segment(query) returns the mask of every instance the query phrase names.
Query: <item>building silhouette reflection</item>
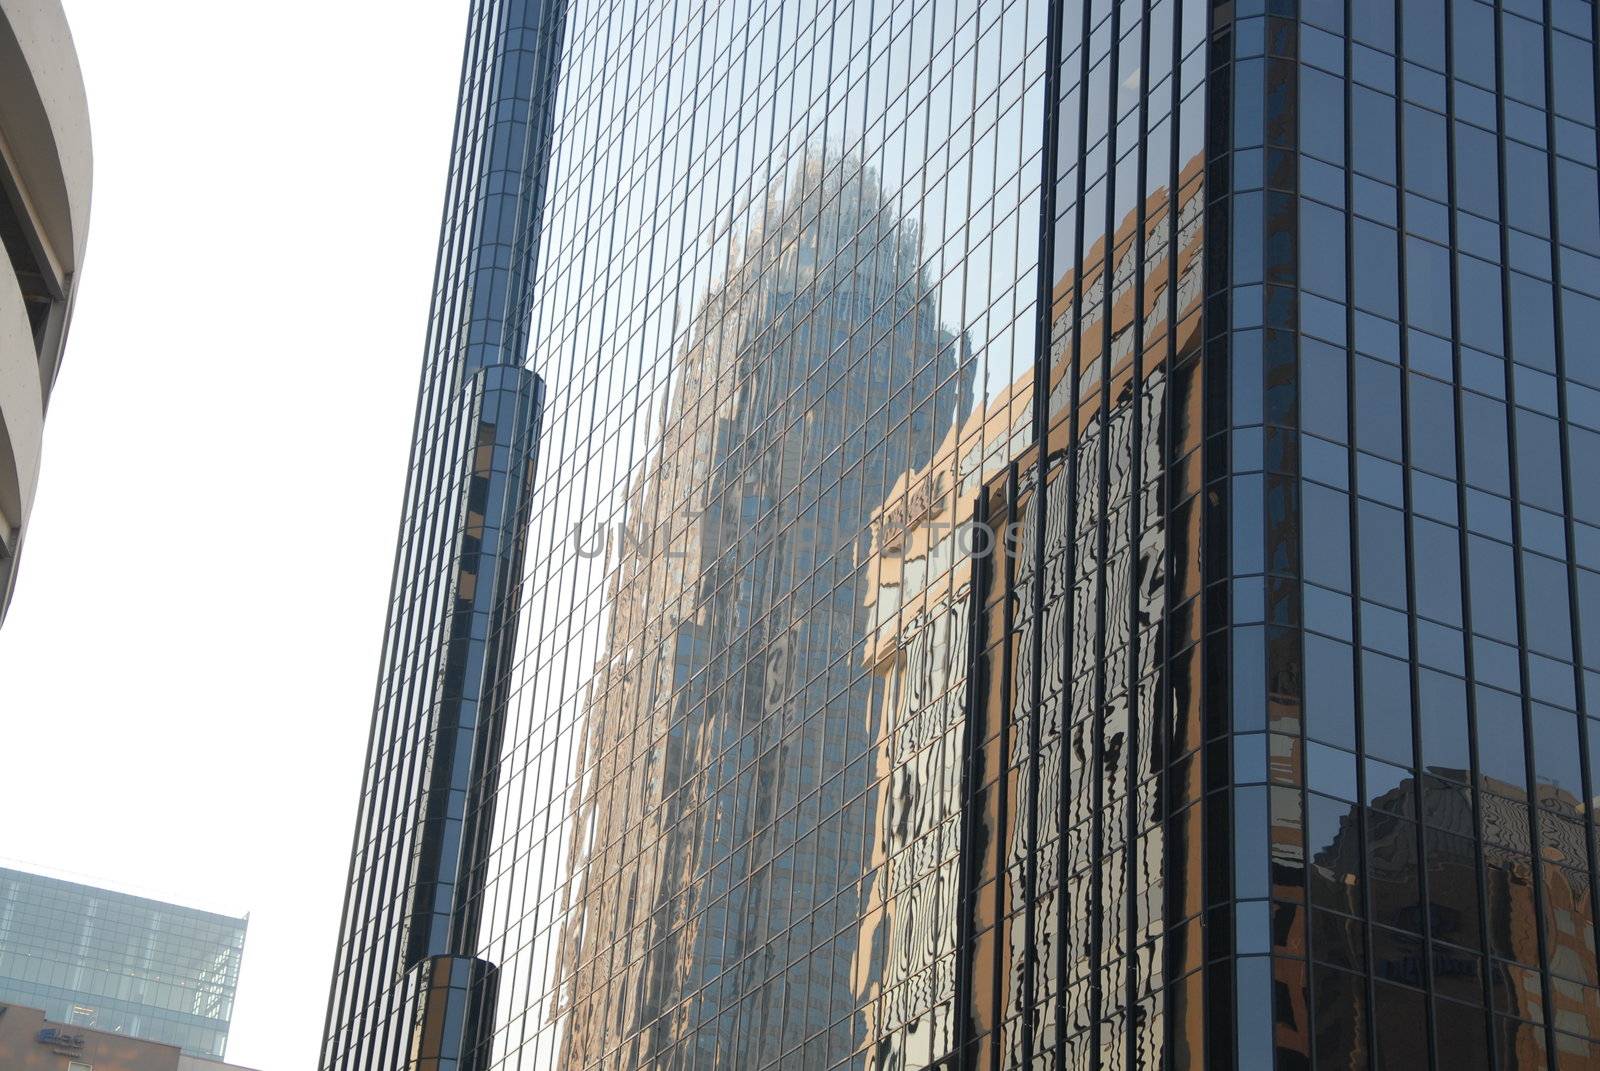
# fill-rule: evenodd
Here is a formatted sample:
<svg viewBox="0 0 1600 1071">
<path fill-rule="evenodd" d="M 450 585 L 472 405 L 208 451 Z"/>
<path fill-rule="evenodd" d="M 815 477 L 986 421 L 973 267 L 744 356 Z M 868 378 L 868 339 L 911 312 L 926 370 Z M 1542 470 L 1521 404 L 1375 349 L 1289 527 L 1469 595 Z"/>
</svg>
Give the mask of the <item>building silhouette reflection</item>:
<svg viewBox="0 0 1600 1071">
<path fill-rule="evenodd" d="M 1139 903 L 1146 961 L 1160 966 L 1168 884 L 1178 895 L 1178 921 L 1196 909 L 1201 842 L 1191 829 L 1168 830 L 1156 785 L 1166 776 L 1151 726 L 1160 714 L 1156 672 L 1169 572 L 1159 490 L 1171 445 L 1168 388 L 1166 324 L 1176 303 L 1180 353 L 1193 355 L 1201 286 L 1199 159 L 1183 170 L 1187 195 L 1175 208 L 1163 187 L 1123 220 L 1111 244 L 1117 265 L 1107 278 L 1105 242 L 1054 286 L 1057 342 L 1050 373 L 1044 548 L 1039 547 L 1035 377 L 1030 372 L 1003 389 L 945 438 L 926 469 L 908 473 L 873 520 L 867 658 L 893 698 L 878 745 L 878 769 L 895 789 L 880 798 L 874 856 L 887 873 L 853 970 L 879 1069 L 935 1066 L 965 1046 L 981 1067 L 997 1045 L 1005 1067 L 1021 1062 L 1025 1038 L 1038 1050 L 1055 1042 L 1057 1005 L 1085 1011 L 1095 932 L 1110 916 L 1117 946 L 1130 900 Z M 1154 1054 L 1165 1041 L 1165 997 L 1127 1017 L 1143 1048 Z M 1147 249 L 1142 307 L 1126 282 L 1141 225 Z M 1142 684 L 1136 701 L 1113 685 L 1100 697 L 1096 674 L 1135 670 Z M 1070 344 L 1075 287 L 1091 297 L 1076 346 Z M 1094 608 L 1100 582 L 1109 605 L 1130 607 L 1130 615 L 1107 614 L 1103 633 Z M 1113 861 L 1090 890 L 1094 836 Z M 1136 321 L 1150 346 L 1137 362 L 1131 345 Z M 1130 541 L 1129 510 L 1144 510 L 1137 546 Z M 1095 328 L 1111 317 L 1109 361 Z M 1061 890 L 1062 868 L 1076 881 L 1075 897 Z M 1143 734 L 1129 733 L 1130 717 L 1146 720 Z M 1135 620 L 1143 650 L 1132 652 Z M 1163 979 L 1147 975 L 1152 996 Z M 1181 1019 L 1198 1009 L 1179 1002 Z"/>
<path fill-rule="evenodd" d="M 937 432 L 970 405 L 974 374 L 961 340 L 940 324 L 914 226 L 898 218 L 874 174 L 851 158 L 809 157 L 777 189 L 698 312 L 693 337 L 679 359 L 665 428 L 629 497 L 627 528 L 612 546 L 610 639 L 592 681 L 580 767 L 593 770 L 578 786 L 569 912 L 558 968 L 567 1027 L 561 1067 L 636 1067 L 693 1033 L 695 1050 L 675 1057 L 693 1068 L 754 1067 L 768 1053 L 830 1030 L 856 999 L 850 959 L 881 876 L 863 855 L 876 802 L 884 791 L 868 758 L 890 704 L 883 680 L 859 674 L 866 581 L 855 560 L 871 510 L 903 474 L 927 464 Z M 854 1020 L 838 1043 L 857 1046 L 862 1024 Z"/>
</svg>

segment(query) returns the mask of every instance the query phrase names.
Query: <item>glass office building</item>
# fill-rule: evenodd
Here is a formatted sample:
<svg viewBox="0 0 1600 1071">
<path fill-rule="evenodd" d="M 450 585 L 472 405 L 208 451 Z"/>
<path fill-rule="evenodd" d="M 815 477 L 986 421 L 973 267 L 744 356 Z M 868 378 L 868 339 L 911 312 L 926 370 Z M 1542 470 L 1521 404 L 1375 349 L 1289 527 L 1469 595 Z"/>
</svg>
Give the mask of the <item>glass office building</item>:
<svg viewBox="0 0 1600 1071">
<path fill-rule="evenodd" d="M 0 1001 L 40 1010 L 53 1022 L 174 1045 L 191 1055 L 221 1061 L 225 1051 L 248 921 L 26 872 L 0 868 Z"/>
<path fill-rule="evenodd" d="M 1600 681 L 1600 185 L 1596 178 L 1596 8 L 1583 0 L 725 0 L 707 3 L 474 3 L 440 268 L 385 655 L 322 1059 L 327 1071 L 843 1068 L 1579 1068 L 1600 1066 L 1593 697 Z M 482 400 L 486 368 L 504 396 L 492 420 Z"/>
</svg>

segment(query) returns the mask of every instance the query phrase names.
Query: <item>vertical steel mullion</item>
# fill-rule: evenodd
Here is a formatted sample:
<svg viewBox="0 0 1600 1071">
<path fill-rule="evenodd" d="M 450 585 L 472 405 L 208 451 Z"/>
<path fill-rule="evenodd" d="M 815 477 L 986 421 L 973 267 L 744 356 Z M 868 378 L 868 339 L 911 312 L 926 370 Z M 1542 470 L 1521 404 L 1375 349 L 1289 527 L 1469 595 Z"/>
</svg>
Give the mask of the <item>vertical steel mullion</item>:
<svg viewBox="0 0 1600 1071">
<path fill-rule="evenodd" d="M 1413 476 L 1411 463 L 1410 350 L 1408 330 L 1409 295 L 1404 284 L 1407 262 L 1404 139 L 1405 78 L 1403 5 L 1395 4 L 1396 77 L 1397 275 L 1397 297 L 1399 357 L 1399 410 L 1402 487 L 1402 547 L 1406 595 L 1407 667 L 1414 762 L 1418 773 L 1411 793 L 1417 812 L 1415 839 L 1418 896 L 1423 907 L 1420 918 L 1423 951 L 1422 971 L 1424 1047 L 1432 1061 L 1437 1061 L 1437 1031 L 1435 1026 L 1433 965 L 1434 945 L 1427 828 L 1426 782 L 1420 766 L 1421 738 L 1418 713 L 1419 683 L 1414 541 Z M 1364 655 L 1359 645 L 1354 652 L 1357 704 L 1362 714 L 1357 720 L 1361 754 L 1357 775 L 1365 778 L 1365 746 Z M 1353 559 L 1359 561 L 1359 486 L 1352 480 Z M 1452 97 L 1447 73 L 1447 112 L 1445 116 L 1447 155 L 1453 156 L 1454 140 Z M 1450 216 L 1449 254 L 1453 273 L 1456 247 L 1453 198 L 1446 209 Z M 1359 628 L 1361 599 L 1353 604 Z M 1352 392 L 1350 402 L 1353 414 L 1357 396 Z M 1355 360 L 1352 356 L 1351 382 L 1353 386 Z M 1453 193 L 1453 187 L 1447 186 L 1447 196 Z M 1346 253 L 1353 257 L 1353 244 Z M 1346 297 L 1353 304 L 1353 292 Z"/>
<path fill-rule="evenodd" d="M 1155 763 L 1161 783 L 1157 804 L 1157 818 L 1163 826 L 1163 839 L 1171 822 L 1170 765 L 1172 754 L 1171 717 L 1161 713 L 1175 709 L 1173 683 L 1170 668 L 1175 654 L 1170 616 L 1175 601 L 1172 583 L 1173 564 L 1176 560 L 1172 476 L 1178 419 L 1177 392 L 1179 352 L 1178 294 L 1181 275 L 1181 207 L 1183 191 L 1181 181 L 1182 28 L 1182 0 L 1171 0 L 1173 26 L 1169 75 L 1169 131 L 1167 170 L 1169 197 L 1166 210 L 1168 221 L 1167 255 L 1169 264 L 1166 303 L 1167 341 L 1164 346 L 1168 402 L 1161 416 L 1163 428 L 1161 456 L 1164 469 L 1160 494 L 1164 561 L 1168 564 L 1161 581 L 1165 593 L 1159 632 L 1160 662 L 1157 694 L 1160 705 L 1153 728 L 1158 749 Z M 1164 895 L 1160 905 L 1162 927 L 1161 968 L 1163 990 L 1158 996 L 1163 1008 L 1160 1045 L 1169 1052 L 1175 1025 L 1167 1010 L 1171 1007 L 1174 991 L 1186 978 L 1172 978 L 1167 930 L 1172 918 L 1170 893 L 1172 868 L 1169 853 L 1163 852 L 1160 878 Z M 1201 972 L 1205 971 L 1203 954 Z"/>
<path fill-rule="evenodd" d="M 1006 540 L 997 541 L 994 554 L 1003 555 L 1002 638 L 996 650 L 1001 663 L 1001 698 L 999 722 L 994 739 L 1000 760 L 995 785 L 998 823 L 994 843 L 996 881 L 992 894 L 995 899 L 995 953 L 998 961 L 993 972 L 993 1004 L 996 1011 L 991 1058 L 991 1071 L 1000 1071 L 1006 1025 L 1004 984 L 1010 971 L 1009 958 L 1018 954 L 1016 949 L 1009 949 L 1003 939 L 1010 926 L 1006 896 L 1009 843 L 1006 832 L 1011 801 L 1007 790 L 1010 777 L 1014 672 L 1014 651 L 1016 568 Z M 1008 531 L 1015 522 L 1017 499 L 1016 469 L 1013 464 L 1006 469 L 1004 518 Z"/>
<path fill-rule="evenodd" d="M 1593 759 L 1588 720 L 1588 703 L 1582 641 L 1582 614 L 1575 553 L 1576 535 L 1573 511 L 1573 482 L 1569 430 L 1565 334 L 1564 330 L 1560 224 L 1554 81 L 1554 32 L 1551 0 L 1544 0 L 1545 90 L 1547 162 L 1547 197 L 1549 212 L 1557 401 L 1563 499 L 1563 528 L 1566 546 L 1569 611 L 1580 760 L 1585 801 L 1595 800 L 1597 788 L 1591 763 Z M 1600 919 L 1600 908 L 1594 876 L 1598 866 L 1593 807 L 1585 807 L 1583 824 L 1588 875 L 1588 894 L 1591 919 Z M 1600 78 L 1596 78 L 1598 99 L 1600 99 Z M 1589 43 L 1593 57 L 1594 40 Z M 1600 62 L 1594 68 L 1600 74 Z"/>
<path fill-rule="evenodd" d="M 1107 688 L 1106 647 L 1107 576 L 1106 572 L 1109 537 L 1109 416 L 1114 308 L 1115 218 L 1117 154 L 1117 87 L 1119 83 L 1120 1 L 1111 0 L 1108 19 L 1110 50 L 1106 59 L 1108 77 L 1105 194 L 1101 273 L 1100 371 L 1098 416 L 1100 444 L 1094 492 L 1097 500 L 1096 527 L 1095 634 L 1096 661 L 1093 744 L 1091 765 L 1094 790 L 1092 853 L 1095 873 L 1090 895 L 1095 905 L 1091 918 L 1091 943 L 1098 956 L 1091 991 L 1092 1017 L 1092 1052 L 1103 1052 L 1102 1024 L 1106 1014 L 1104 980 L 1107 963 L 1104 946 L 1105 778 L 1104 768 Z"/>
<path fill-rule="evenodd" d="M 1496 80 L 1496 168 L 1498 204 L 1499 265 L 1508 467 L 1518 658 L 1528 821 L 1529 851 L 1538 954 L 1544 1033 L 1547 1057 L 1555 1054 L 1553 994 L 1549 969 L 1549 950 L 1543 922 L 1546 895 L 1539 848 L 1540 830 L 1530 684 L 1531 679 L 1527 629 L 1520 486 L 1512 328 L 1509 244 L 1507 229 L 1505 66 L 1503 31 L 1504 6 L 1497 0 L 1493 7 Z M 1486 901 L 1479 909 L 1487 912 Z"/>
<path fill-rule="evenodd" d="M 1367 1005 L 1365 1032 L 1369 1063 L 1379 1060 L 1375 1009 L 1378 1005 L 1373 938 L 1374 913 L 1370 867 L 1371 821 L 1368 817 L 1361 651 L 1362 634 L 1359 595 L 1359 526 L 1355 362 L 1353 347 L 1345 347 L 1347 515 L 1349 550 L 1353 684 L 1352 691 L 1359 714 L 1355 720 L 1357 758 L 1357 809 L 1360 850 L 1358 864 L 1361 879 L 1361 929 L 1364 964 L 1362 986 Z M 1353 126 L 1350 121 L 1354 96 L 1353 53 L 1354 18 L 1348 4 L 1344 12 L 1344 180 L 1343 184 L 1345 236 L 1345 324 L 1347 340 L 1355 338 L 1354 241 L 1355 236 Z M 1401 157 L 1400 110 L 1403 105 L 1397 93 L 1394 150 L 1398 169 Z M 1314 930 L 1309 924 L 1311 907 L 1308 887 L 1308 947 L 1313 960 L 1316 952 Z M 1420 768 L 1421 750 L 1417 749 L 1412 756 Z M 1397 230 L 1397 243 L 1403 242 L 1403 234 Z M 1397 180 L 1397 197 L 1403 195 Z M 1302 561 L 1302 593 L 1305 581 Z"/>
<path fill-rule="evenodd" d="M 1201 770 L 1202 854 L 1209 859 L 1224 858 L 1227 864 L 1203 867 L 1200 925 L 1207 953 L 1205 964 L 1206 1061 L 1226 1070 L 1237 1066 L 1239 1040 L 1237 995 L 1238 959 L 1233 941 L 1226 934 L 1213 940 L 1207 932 L 1213 911 L 1232 912 L 1235 835 L 1220 844 L 1212 837 L 1232 822 L 1234 797 L 1229 756 L 1220 741 L 1233 739 L 1230 697 L 1236 685 L 1232 665 L 1231 620 L 1212 621 L 1213 588 L 1231 588 L 1231 508 L 1228 446 L 1232 412 L 1231 326 L 1232 254 L 1212 255 L 1213 244 L 1231 245 L 1231 180 L 1218 191 L 1212 188 L 1221 168 L 1215 165 L 1220 153 L 1231 152 L 1234 102 L 1231 15 L 1224 0 L 1183 0 L 1204 9 L 1203 65 L 1205 70 L 1201 215 L 1203 231 L 1200 359 L 1204 410 L 1200 446 L 1201 555 L 1199 652 L 1203 674 L 1215 666 L 1224 677 L 1216 697 L 1204 697 L 1198 757 Z M 1214 738 L 1210 737 L 1212 706 L 1227 706 L 1225 727 Z M 1226 1003 L 1226 1037 L 1217 1037 L 1215 1007 Z M 1219 109 L 1214 86 L 1222 85 L 1227 109 Z M 1226 16 L 1230 28 L 1220 35 L 1227 48 L 1219 44 L 1218 23 Z M 1223 279 L 1212 279 L 1213 263 L 1221 260 Z M 1225 130 L 1226 147 L 1216 145 L 1217 129 Z M 1213 942 L 1222 949 L 1214 961 L 1210 956 Z M 1216 547 L 1210 544 L 1219 527 L 1223 530 Z M 1213 234 L 1212 223 L 1220 223 L 1220 231 Z M 1215 991 L 1226 985 L 1226 997 Z M 1212 902 L 1226 892 L 1225 902 Z"/>
<path fill-rule="evenodd" d="M 1023 1032 L 1023 1060 L 1029 1066 L 1033 1062 L 1039 1015 L 1036 978 L 1039 967 L 1037 941 L 1039 880 L 1037 858 L 1042 769 L 1041 750 L 1045 663 L 1047 538 L 1050 506 L 1048 490 L 1050 357 L 1052 350 L 1052 285 L 1055 236 L 1057 144 L 1059 140 L 1061 0 L 1050 0 L 1046 13 L 1045 69 L 1041 84 L 1045 100 L 1041 161 L 1040 228 L 1037 250 L 1035 338 L 1031 416 L 1035 446 L 1032 616 L 1029 745 L 1028 862 L 1025 883 L 1026 906 L 1025 1011 L 1027 1025 Z M 1063 896 L 1061 877 L 1064 838 L 1057 822 L 1057 903 Z M 1065 778 L 1065 746 L 1060 774 Z M 1056 699 L 1060 710 L 1065 695 Z M 1057 1036 L 1062 1030 L 1057 1016 Z M 1057 989 L 1062 983 L 1057 971 Z"/>
<path fill-rule="evenodd" d="M 989 555 L 973 554 L 967 603 L 970 622 L 967 638 L 966 665 L 966 698 L 962 732 L 960 799 L 962 803 L 958 855 L 957 967 L 956 971 L 955 1014 L 956 1066 L 964 1071 L 975 1071 L 972 1062 L 973 1034 L 972 981 L 976 948 L 975 919 L 976 904 L 975 893 L 982 870 L 981 862 L 973 855 L 978 817 L 976 805 L 977 793 L 982 790 L 982 746 L 987 726 L 985 718 L 988 677 L 985 654 L 987 644 L 985 603 L 987 588 L 993 573 L 993 542 Z M 975 528 L 989 526 L 987 497 L 979 495 L 969 523 Z"/>
<path fill-rule="evenodd" d="M 1126 746 L 1128 791 L 1126 813 L 1128 845 L 1124 861 L 1127 965 L 1123 997 L 1127 1021 L 1125 1058 L 1129 1068 L 1138 1067 L 1138 1038 L 1133 1027 L 1138 989 L 1138 920 L 1137 849 L 1139 838 L 1139 650 L 1139 551 L 1142 528 L 1143 474 L 1143 389 L 1146 208 L 1149 196 L 1145 187 L 1148 150 L 1148 105 L 1149 33 L 1148 0 L 1141 2 L 1139 96 L 1133 112 L 1138 116 L 1138 143 L 1135 153 L 1137 200 L 1134 208 L 1133 263 L 1130 382 L 1130 489 L 1128 525 L 1129 580 L 1126 611 L 1129 637 L 1126 673 L 1128 729 Z M 1169 336 L 1174 329 L 1170 317 L 1167 324 Z"/>
<path fill-rule="evenodd" d="M 1483 972 L 1481 987 L 1490 1069 L 1498 1065 L 1498 1049 L 1494 1042 L 1497 1027 L 1493 998 L 1493 966 L 1488 919 L 1487 857 L 1484 848 L 1480 743 L 1477 727 L 1476 668 L 1473 634 L 1472 590 L 1470 580 L 1470 543 L 1467 519 L 1465 432 L 1459 274 L 1456 258 L 1459 231 L 1456 214 L 1458 184 L 1455 165 L 1454 6 L 1445 4 L 1446 91 L 1446 169 L 1451 307 L 1452 393 L 1455 434 L 1456 500 L 1460 591 L 1462 603 L 1463 666 L 1470 768 L 1468 798 L 1472 810 L 1475 864 Z M 1403 156 L 1396 156 L 1401 180 L 1400 190 L 1401 222 L 1404 218 Z M 1402 227 L 1400 268 L 1404 269 L 1404 232 Z M 1397 112 L 1397 122 L 1403 123 L 1403 96 Z M 1415 757 L 1421 772 L 1424 757 L 1420 749 Z M 1397 137 L 1403 137 L 1403 127 L 1397 127 Z"/>
<path fill-rule="evenodd" d="M 1088 83 L 1092 4 L 1081 3 L 1077 89 L 1077 138 L 1074 148 L 1073 226 L 1069 253 L 1072 279 L 1065 356 L 1067 361 L 1068 397 L 1063 423 L 1065 472 L 1062 477 L 1066 502 L 1066 597 L 1063 612 L 1067 615 L 1069 638 L 1061 655 L 1067 663 L 1063 676 L 1062 714 L 1063 788 L 1071 786 L 1069 767 L 1076 689 L 1072 656 L 1079 640 L 1070 634 L 1077 610 L 1077 532 L 1079 513 L 1079 462 L 1078 409 L 1080 405 L 1083 273 L 1085 222 L 1083 214 L 1087 148 Z M 1058 960 L 1059 966 L 1057 1060 L 1060 1067 L 1067 1067 L 1069 1032 L 1069 991 L 1073 978 L 1073 951 L 1065 938 L 1073 932 L 1067 846 L 1073 817 L 1070 793 L 1064 790 L 1058 803 L 1058 823 L 1062 844 L 1057 912 L 1059 921 Z M 1034 386 L 1037 392 L 1049 394 L 1049 373 Z M 1059 275 L 1055 261 L 1042 268 L 1052 280 Z M 1086 909 L 1094 913 L 1094 897 L 1091 889 Z M 1046 293 L 1053 310 L 1054 297 L 1053 287 Z M 1053 216 L 1048 222 L 1053 232 L 1059 221 Z M 1049 427 L 1046 423 L 1044 445 L 1048 447 Z M 1084 783 L 1096 775 L 1092 767 Z M 1059 175 L 1051 175 L 1051 183 L 1059 182 Z M 1059 96 L 1052 106 L 1060 108 Z M 1048 345 L 1053 352 L 1053 336 Z"/>
</svg>

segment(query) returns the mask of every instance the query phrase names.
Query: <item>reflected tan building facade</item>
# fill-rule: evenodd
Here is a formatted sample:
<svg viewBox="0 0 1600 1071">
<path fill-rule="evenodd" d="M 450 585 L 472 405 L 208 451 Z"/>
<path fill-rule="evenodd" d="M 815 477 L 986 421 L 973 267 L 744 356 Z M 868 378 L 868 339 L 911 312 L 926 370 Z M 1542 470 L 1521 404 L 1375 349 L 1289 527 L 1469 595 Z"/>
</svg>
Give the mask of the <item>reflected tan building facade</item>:
<svg viewBox="0 0 1600 1071">
<path fill-rule="evenodd" d="M 0 622 L 4 619 L 16 580 L 17 564 L 37 484 L 45 412 L 62 357 L 76 284 L 87 240 L 92 169 L 87 103 L 71 34 L 59 3 L 48 0 L 8 0 L 0 6 L 0 235 L 11 270 L 0 272 Z"/>
<path fill-rule="evenodd" d="M 883 678 L 888 713 L 877 748 L 880 776 L 893 788 L 879 799 L 873 860 L 885 876 L 856 962 L 871 1035 L 905 1040 L 877 1050 L 875 1067 L 930 1067 L 954 1047 L 963 1027 L 1006 1022 L 1030 985 L 1055 993 L 1058 964 L 1030 961 L 1030 941 L 1061 950 L 1064 931 L 1089 945 L 1096 899 L 1068 901 L 1038 885 L 1038 868 L 1060 866 L 1063 850 L 1082 867 L 1091 866 L 1088 799 L 1063 796 L 1062 779 L 1107 733 L 1115 750 L 1130 736 L 1127 709 L 1102 726 L 1081 715 L 1069 735 L 1060 703 L 1046 703 L 1034 728 L 1028 684 L 1038 663 L 1089 681 L 1100 658 L 1128 660 L 1128 632 L 1112 628 L 1103 657 L 1087 616 L 1070 621 L 1059 605 L 1068 586 L 1086 603 L 1104 582 L 1111 605 L 1132 606 L 1143 629 L 1160 628 L 1169 578 L 1159 492 L 1168 441 L 1166 324 L 1183 324 L 1175 344 L 1182 360 L 1194 355 L 1201 290 L 1201 161 L 1196 157 L 1180 172 L 1181 200 L 1159 189 L 1115 231 L 1116 266 L 1107 280 L 1105 243 L 1055 286 L 1060 343 L 1050 373 L 1052 411 L 1059 413 L 1051 459 L 1051 494 L 1066 495 L 1069 471 L 1097 473 L 1103 456 L 1109 481 L 1102 501 L 1091 483 L 1079 490 L 1071 515 L 1058 499 L 1044 537 L 1046 615 L 1033 618 L 1039 519 L 1029 509 L 1039 456 L 1031 444 L 1033 376 L 1017 380 L 949 435 L 929 467 L 906 474 L 875 519 L 870 562 L 867 660 Z M 1135 858 L 1142 898 L 1157 903 L 1169 864 L 1198 873 L 1199 852 L 1169 862 L 1158 810 Z M 976 1053 L 980 1066 L 997 1055 L 1007 1067 L 1021 1060 L 1024 1033 L 1013 1015 L 1009 1027 Z M 1083 319 L 1075 347 L 1068 312 L 1078 285 L 1090 294 L 1116 297 Z M 974 774 L 991 781 L 989 811 L 967 809 Z M 1121 874 L 1102 873 L 1113 913 L 1132 884 Z M 1156 251 L 1144 265 L 1144 293 L 1127 285 L 1136 248 Z M 1145 1020 L 1143 1050 L 1161 1051 L 1163 1019 Z M 1146 640 L 1139 676 L 1153 689 L 1156 645 Z M 1128 537 L 1135 508 L 1145 509 L 1137 546 Z M 1093 327 L 1109 320 L 1111 361 Z M 1152 474 L 1143 494 L 1134 495 L 1134 472 Z M 1152 343 L 1140 362 L 1131 349 L 1134 336 Z M 1069 544 L 1079 552 L 1076 575 L 1066 573 Z M 1098 387 L 1108 362 L 1110 386 L 1102 398 Z M 1160 709 L 1147 693 L 1144 718 Z M 1161 773 L 1145 752 L 1144 774 Z"/>
<path fill-rule="evenodd" d="M 1593 694 L 1600 685 L 1600 364 L 1600 238 L 1594 6 L 1585 3 L 1141 1 L 632 4 L 566 3 L 549 135 L 521 173 L 541 211 L 512 236 L 538 250 L 524 289 L 527 361 L 549 387 L 501 719 L 478 816 L 476 903 L 462 950 L 486 969 L 456 988 L 479 1033 L 474 1069 L 1310 1069 L 1591 1067 L 1597 1061 L 1593 809 L 1551 804 L 1595 799 Z M 502 51 L 469 56 L 463 114 L 475 104 Z M 382 910 L 351 926 L 350 947 L 383 948 Z M 399 775 L 373 779 L 374 798 L 407 802 Z M 336 1032 L 393 1029 L 378 1009 Z M 355 870 L 385 865 L 372 838 Z"/>
</svg>

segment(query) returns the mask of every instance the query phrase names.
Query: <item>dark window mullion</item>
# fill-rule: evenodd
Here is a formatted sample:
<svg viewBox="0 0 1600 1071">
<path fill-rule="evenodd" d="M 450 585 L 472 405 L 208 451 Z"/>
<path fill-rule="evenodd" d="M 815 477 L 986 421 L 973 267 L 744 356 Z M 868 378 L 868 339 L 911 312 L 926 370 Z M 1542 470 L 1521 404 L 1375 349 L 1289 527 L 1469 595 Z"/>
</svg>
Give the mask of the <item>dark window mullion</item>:
<svg viewBox="0 0 1600 1071">
<path fill-rule="evenodd" d="M 1526 607 L 1515 386 L 1509 239 L 1507 230 L 1506 99 L 1505 93 L 1507 60 L 1504 45 L 1504 9 L 1498 2 L 1494 9 L 1494 29 L 1496 81 L 1496 166 L 1498 189 L 1499 271 L 1508 467 L 1518 664 L 1528 819 L 1529 850 L 1543 1018 L 1546 1052 L 1553 1056 L 1555 1051 L 1553 994 L 1549 972 L 1549 951 L 1543 921 L 1546 893 L 1540 853 L 1539 811 L 1530 688 L 1531 678 Z M 1460 256 L 1452 249 L 1452 263 Z"/>
</svg>

